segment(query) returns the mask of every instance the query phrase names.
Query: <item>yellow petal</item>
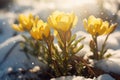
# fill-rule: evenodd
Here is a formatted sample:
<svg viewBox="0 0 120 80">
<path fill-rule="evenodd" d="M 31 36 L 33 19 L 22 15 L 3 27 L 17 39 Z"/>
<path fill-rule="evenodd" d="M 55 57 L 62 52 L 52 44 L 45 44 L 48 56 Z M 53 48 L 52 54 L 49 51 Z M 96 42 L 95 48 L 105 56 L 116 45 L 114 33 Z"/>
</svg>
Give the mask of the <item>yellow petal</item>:
<svg viewBox="0 0 120 80">
<path fill-rule="evenodd" d="M 102 26 L 103 26 L 107 28 L 109 27 L 109 22 L 108 21 L 104 21 L 102 24 Z"/>
<path fill-rule="evenodd" d="M 49 27 L 56 28 L 57 23 L 56 22 L 54 17 L 50 16 L 48 18 L 48 24 L 51 26 Z"/>
<path fill-rule="evenodd" d="M 83 22 L 84 27 L 86 30 L 87 32 L 88 30 L 88 28 L 87 19 L 84 19 Z"/>
<path fill-rule="evenodd" d="M 30 19 L 34 19 L 33 15 L 30 13 L 28 18 Z"/>
<path fill-rule="evenodd" d="M 109 26 L 109 22 L 105 21 L 101 24 L 103 25 L 101 26 L 99 31 L 101 36 L 103 34 L 108 34 L 108 31 L 107 33 Z"/>
<path fill-rule="evenodd" d="M 107 29 L 106 27 L 102 27 L 101 29 L 100 27 L 99 33 L 98 31 L 99 35 L 101 35 L 105 34 L 105 33 Z"/>
<path fill-rule="evenodd" d="M 106 34 L 112 33 L 116 28 L 117 27 L 117 23 L 113 24 L 108 28 L 108 30 L 106 32 Z"/>
<path fill-rule="evenodd" d="M 20 25 L 13 24 L 12 27 L 14 30 L 22 32 L 24 31 L 22 26 Z"/>
<path fill-rule="evenodd" d="M 68 23 L 69 21 L 69 16 L 68 15 L 64 15 L 61 17 L 59 22 L 63 22 Z"/>
<path fill-rule="evenodd" d="M 57 30 L 60 30 L 65 32 L 69 30 L 69 25 L 68 27 L 67 23 L 63 22 L 59 22 L 57 26 Z"/>
<path fill-rule="evenodd" d="M 54 36 L 57 36 L 58 34 L 57 30 L 54 30 Z"/>
<path fill-rule="evenodd" d="M 44 33 L 44 34 L 47 38 L 50 34 L 50 30 L 48 25 L 47 24 L 43 25 L 45 26 Z"/>
<path fill-rule="evenodd" d="M 92 22 L 92 25 L 94 25 L 95 32 L 98 36 L 99 34 L 98 35 L 99 32 L 103 21 L 101 20 L 103 19 L 97 18 L 96 19 L 93 24 Z"/>
<path fill-rule="evenodd" d="M 94 27 L 91 25 L 88 27 L 88 32 L 92 35 L 96 35 Z"/>
<path fill-rule="evenodd" d="M 44 22 L 41 20 L 40 19 L 37 23 L 37 27 L 41 27 L 42 26 Z"/>
<path fill-rule="evenodd" d="M 94 23 L 95 23 L 96 19 L 92 14 L 88 19 L 88 25 Z"/>
<path fill-rule="evenodd" d="M 71 26 L 75 26 L 77 24 L 78 20 L 77 16 L 74 17 L 73 25 Z"/>
<path fill-rule="evenodd" d="M 34 26 L 30 32 L 31 35 L 34 39 L 39 40 L 40 38 L 39 36 L 39 32 L 37 28 L 35 27 Z"/>
<path fill-rule="evenodd" d="M 36 25 L 39 20 L 39 16 L 35 16 L 35 20 L 33 20 L 34 25 Z"/>
<path fill-rule="evenodd" d="M 73 12 L 69 14 L 70 20 L 69 18 L 69 22 L 70 22 L 72 27 L 74 27 L 77 23 L 78 19 L 76 15 L 75 17 L 75 14 Z"/>
<path fill-rule="evenodd" d="M 20 24 L 21 23 L 25 23 L 27 20 L 26 16 L 22 14 L 20 14 L 18 19 L 19 19 Z"/>
</svg>

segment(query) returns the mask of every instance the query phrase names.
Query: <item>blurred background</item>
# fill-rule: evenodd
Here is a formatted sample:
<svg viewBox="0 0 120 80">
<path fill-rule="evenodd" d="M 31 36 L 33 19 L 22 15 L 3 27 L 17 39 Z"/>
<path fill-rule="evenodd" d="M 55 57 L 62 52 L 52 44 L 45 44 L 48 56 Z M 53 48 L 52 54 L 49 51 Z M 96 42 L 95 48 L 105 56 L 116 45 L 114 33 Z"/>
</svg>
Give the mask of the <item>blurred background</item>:
<svg viewBox="0 0 120 80">
<path fill-rule="evenodd" d="M 105 20 L 107 20 L 112 23 L 118 22 L 118 26 L 120 23 L 120 0 L 0 0 L 0 43 L 4 42 L 4 41 L 13 36 L 17 35 L 19 33 L 16 33 L 13 29 L 12 31 L 11 24 L 16 23 L 17 23 L 17 21 L 18 15 L 22 13 L 28 15 L 30 13 L 32 13 L 34 15 L 38 15 L 42 20 L 46 21 L 48 16 L 49 15 L 54 11 L 58 10 L 61 11 L 68 12 L 72 12 L 72 11 L 77 15 L 79 19 L 77 25 L 77 26 L 73 31 L 73 33 L 79 31 L 79 30 L 84 31 L 82 20 L 85 18 L 86 18 L 91 15 L 95 15 L 96 17 L 100 17 Z M 117 30 L 119 30 L 119 26 L 117 28 Z"/>
</svg>

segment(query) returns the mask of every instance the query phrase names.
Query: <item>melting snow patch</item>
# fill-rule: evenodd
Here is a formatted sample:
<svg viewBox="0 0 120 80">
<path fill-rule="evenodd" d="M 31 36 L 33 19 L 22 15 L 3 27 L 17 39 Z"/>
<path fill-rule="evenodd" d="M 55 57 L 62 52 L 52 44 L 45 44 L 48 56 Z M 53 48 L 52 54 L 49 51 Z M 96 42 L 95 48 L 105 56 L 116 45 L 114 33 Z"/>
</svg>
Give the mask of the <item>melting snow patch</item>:
<svg viewBox="0 0 120 80">
<path fill-rule="evenodd" d="M 111 76 L 107 74 L 102 74 L 104 75 L 100 75 L 97 79 L 98 80 L 115 80 L 115 79 L 111 77 Z"/>
</svg>

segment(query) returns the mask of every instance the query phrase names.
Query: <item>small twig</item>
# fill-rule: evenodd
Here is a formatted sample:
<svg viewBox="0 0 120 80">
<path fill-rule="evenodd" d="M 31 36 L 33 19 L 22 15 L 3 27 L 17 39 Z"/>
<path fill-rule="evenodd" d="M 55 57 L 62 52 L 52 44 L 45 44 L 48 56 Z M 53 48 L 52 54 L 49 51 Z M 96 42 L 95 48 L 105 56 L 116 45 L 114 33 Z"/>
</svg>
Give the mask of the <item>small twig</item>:
<svg viewBox="0 0 120 80">
<path fill-rule="evenodd" d="M 82 61 L 84 64 L 95 77 L 96 75 L 92 69 L 88 66 L 87 61 L 80 57 L 76 56 L 75 56 L 78 60 Z"/>
</svg>

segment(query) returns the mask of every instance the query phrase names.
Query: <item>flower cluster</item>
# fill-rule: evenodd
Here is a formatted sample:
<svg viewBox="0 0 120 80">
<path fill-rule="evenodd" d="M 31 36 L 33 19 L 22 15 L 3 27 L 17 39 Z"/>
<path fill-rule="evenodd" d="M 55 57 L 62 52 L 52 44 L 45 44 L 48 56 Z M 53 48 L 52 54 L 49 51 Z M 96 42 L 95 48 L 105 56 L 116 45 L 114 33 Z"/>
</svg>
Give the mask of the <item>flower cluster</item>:
<svg viewBox="0 0 120 80">
<path fill-rule="evenodd" d="M 41 61 L 42 61 L 49 66 L 53 74 L 56 78 L 57 76 L 74 75 L 81 75 L 85 65 L 90 71 L 91 71 L 87 64 L 88 64 L 87 60 L 85 60 L 84 61 L 83 56 L 79 56 L 75 55 L 85 46 L 81 44 L 79 44 L 85 37 L 80 38 L 76 39 L 76 34 L 72 34 L 71 29 L 76 25 L 78 20 L 76 15 L 73 13 L 67 13 L 56 11 L 55 10 L 48 18 L 46 23 L 37 16 L 34 17 L 31 13 L 27 18 L 25 15 L 21 14 L 18 19 L 19 20 L 19 24 L 13 24 L 12 28 L 16 30 L 17 31 L 26 31 L 31 35 L 30 39 L 29 37 L 22 36 L 24 37 L 26 41 L 24 42 L 23 43 L 23 51 L 30 54 L 34 55 L 36 57 Z M 106 46 L 106 42 L 109 36 L 115 29 L 117 24 L 111 24 L 110 26 L 109 22 L 105 21 L 104 22 L 101 18 L 97 18 L 93 16 L 91 16 L 87 19 L 89 20 L 85 19 L 83 21 L 84 27 L 87 32 L 91 34 L 92 38 L 89 45 L 91 50 L 93 53 L 93 58 L 97 60 L 103 59 L 106 52 L 107 51 Z M 101 50 L 98 50 L 98 43 L 97 38 L 103 35 L 107 35 L 105 40 L 102 46 Z M 57 41 L 55 44 L 54 40 L 58 40 Z M 55 35 L 54 35 L 52 31 L 54 31 Z"/>
<path fill-rule="evenodd" d="M 74 74 L 80 74 L 82 70 L 81 68 L 82 64 L 82 63 L 79 62 L 81 61 L 77 61 L 71 58 L 75 58 L 76 56 L 75 54 L 79 52 L 83 47 L 83 45 L 80 45 L 79 42 L 85 38 L 83 37 L 76 40 L 76 34 L 72 35 L 71 30 L 76 24 L 77 22 L 77 16 L 73 13 L 67 13 L 56 11 L 55 11 L 48 17 L 48 21 L 46 22 L 44 22 L 36 16 L 37 17 L 32 17 L 34 16 L 30 14 L 27 18 L 25 15 L 20 15 L 19 18 L 19 24 L 13 24 L 13 29 L 15 29 L 17 31 L 27 31 L 31 36 L 31 38 L 29 39 L 24 36 L 23 37 L 25 38 L 26 42 L 24 42 L 24 44 L 23 51 L 24 51 L 33 55 L 48 65 L 53 71 L 55 75 L 56 76 L 60 76 L 64 75 L 73 74 L 72 71 L 74 67 L 75 69 L 73 70 L 75 70 Z M 52 28 L 55 32 L 54 33 L 57 33 L 55 37 L 53 33 L 51 30 Z M 54 44 L 54 40 L 56 37 L 57 43 L 55 43 Z M 56 45 L 57 44 L 57 47 Z"/>
</svg>

